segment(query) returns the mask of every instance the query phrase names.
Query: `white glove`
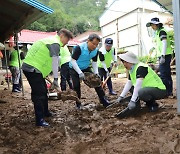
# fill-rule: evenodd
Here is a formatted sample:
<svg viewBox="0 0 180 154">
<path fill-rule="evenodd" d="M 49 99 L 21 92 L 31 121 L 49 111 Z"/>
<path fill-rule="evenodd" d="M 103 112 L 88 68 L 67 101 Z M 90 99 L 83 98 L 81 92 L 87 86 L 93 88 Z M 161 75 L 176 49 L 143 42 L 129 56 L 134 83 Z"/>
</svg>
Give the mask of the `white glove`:
<svg viewBox="0 0 180 154">
<path fill-rule="evenodd" d="M 54 80 L 52 84 L 53 86 L 58 87 L 59 87 L 58 82 L 58 78 L 54 78 Z"/>
<path fill-rule="evenodd" d="M 59 91 L 57 92 L 61 92 L 61 90 L 58 84 L 58 78 L 54 78 L 54 80 L 51 86 L 51 89 L 55 89 Z"/>
<path fill-rule="evenodd" d="M 110 75 L 109 71 L 106 71 L 106 76 L 108 77 Z"/>
<path fill-rule="evenodd" d="M 79 79 L 82 80 L 86 79 L 85 78 L 85 77 L 84 73 L 80 73 L 79 75 Z"/>
<path fill-rule="evenodd" d="M 131 110 L 135 108 L 136 106 L 136 102 L 132 101 L 131 100 L 128 104 L 128 108 Z"/>
<path fill-rule="evenodd" d="M 164 64 L 165 62 L 165 56 L 162 55 L 160 58 L 159 62 L 160 64 Z"/>
<path fill-rule="evenodd" d="M 101 78 L 99 74 L 99 73 L 94 74 L 99 78 Z"/>
</svg>

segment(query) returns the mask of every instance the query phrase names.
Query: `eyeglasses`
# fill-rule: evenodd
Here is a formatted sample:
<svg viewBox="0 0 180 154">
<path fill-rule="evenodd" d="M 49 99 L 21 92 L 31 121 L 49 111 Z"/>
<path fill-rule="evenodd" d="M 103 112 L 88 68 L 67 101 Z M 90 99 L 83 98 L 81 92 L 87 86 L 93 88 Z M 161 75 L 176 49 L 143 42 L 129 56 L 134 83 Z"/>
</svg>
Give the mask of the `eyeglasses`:
<svg viewBox="0 0 180 154">
<path fill-rule="evenodd" d="M 88 41 L 91 42 L 92 45 L 96 47 L 99 45 L 95 43 L 92 42 L 92 41 Z"/>
</svg>

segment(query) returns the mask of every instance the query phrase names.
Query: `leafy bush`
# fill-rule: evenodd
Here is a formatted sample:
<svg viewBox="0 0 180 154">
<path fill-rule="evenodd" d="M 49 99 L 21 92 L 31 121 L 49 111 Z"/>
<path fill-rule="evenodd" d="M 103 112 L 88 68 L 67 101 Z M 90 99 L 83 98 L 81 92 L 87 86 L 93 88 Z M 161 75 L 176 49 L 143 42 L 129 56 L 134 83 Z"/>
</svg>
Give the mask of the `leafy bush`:
<svg viewBox="0 0 180 154">
<path fill-rule="evenodd" d="M 154 57 L 145 56 L 141 57 L 138 57 L 139 61 L 143 62 L 144 63 L 150 63 L 155 64 L 157 61 L 157 57 Z"/>
</svg>

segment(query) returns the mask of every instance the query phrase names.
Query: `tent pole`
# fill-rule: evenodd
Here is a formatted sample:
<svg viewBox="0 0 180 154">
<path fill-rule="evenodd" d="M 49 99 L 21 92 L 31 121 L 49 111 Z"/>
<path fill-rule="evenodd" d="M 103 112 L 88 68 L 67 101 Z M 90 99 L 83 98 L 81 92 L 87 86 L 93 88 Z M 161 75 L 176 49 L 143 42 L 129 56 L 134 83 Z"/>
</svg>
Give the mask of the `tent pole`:
<svg viewBox="0 0 180 154">
<path fill-rule="evenodd" d="M 174 24 L 174 29 L 175 33 L 174 31 L 175 39 L 175 49 L 176 65 L 176 81 L 177 97 L 177 114 L 180 115 L 180 72 L 179 68 L 180 60 L 180 52 L 179 54 L 180 48 L 180 43 L 179 45 L 180 39 L 180 1 L 178 0 L 173 0 L 172 2 L 173 6 L 173 10 Z"/>
<path fill-rule="evenodd" d="M 15 43 L 17 48 L 18 55 L 18 59 L 20 74 L 20 78 L 22 86 L 22 94 L 24 97 L 24 90 L 23 81 L 22 76 L 23 78 L 22 73 L 21 65 L 20 58 L 19 50 L 18 41 L 18 34 L 19 33 L 15 32 L 14 39 L 15 39 Z"/>
<path fill-rule="evenodd" d="M 10 83 L 9 85 L 10 82 L 9 81 L 8 68 L 7 54 L 6 46 L 5 45 L 5 41 L 4 44 L 5 48 L 4 49 L 5 53 L 5 57 L 6 69 L 7 78 L 8 84 L 8 90 L 10 87 Z"/>
</svg>

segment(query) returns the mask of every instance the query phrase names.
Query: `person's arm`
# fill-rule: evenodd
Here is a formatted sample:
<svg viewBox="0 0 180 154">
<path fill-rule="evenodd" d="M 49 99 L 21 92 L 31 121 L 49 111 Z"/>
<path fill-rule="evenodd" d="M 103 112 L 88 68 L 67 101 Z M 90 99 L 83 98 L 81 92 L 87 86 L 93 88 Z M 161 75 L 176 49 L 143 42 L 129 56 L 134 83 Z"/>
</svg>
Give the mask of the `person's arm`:
<svg viewBox="0 0 180 154">
<path fill-rule="evenodd" d="M 50 53 L 50 57 L 52 57 L 52 70 L 54 79 L 58 80 L 58 72 L 59 60 L 60 46 L 58 43 L 53 43 L 55 44 L 47 44 L 47 48 L 48 48 Z"/>
<path fill-rule="evenodd" d="M 96 56 L 92 58 L 92 64 L 93 72 L 94 74 L 98 74 L 98 67 L 97 62 L 97 58 L 99 54 L 99 52 L 97 52 Z"/>
<path fill-rule="evenodd" d="M 113 60 L 116 64 L 117 60 L 117 54 L 115 48 L 114 49 L 112 57 L 113 55 Z"/>
<path fill-rule="evenodd" d="M 82 72 L 79 67 L 76 61 L 77 61 L 80 55 L 81 55 L 81 51 L 80 46 L 76 46 L 73 50 L 73 52 L 71 62 L 73 69 L 79 74 L 83 73 Z"/>
<path fill-rule="evenodd" d="M 79 67 L 75 59 L 72 58 L 71 61 L 72 66 L 75 71 L 79 74 L 83 73 L 82 72 Z"/>
<path fill-rule="evenodd" d="M 167 39 L 163 39 L 162 42 L 162 53 L 161 53 L 164 57 L 166 55 L 167 45 Z"/>
<path fill-rule="evenodd" d="M 134 87 L 133 96 L 132 94 L 131 101 L 135 102 L 136 101 L 138 97 L 138 93 L 142 86 L 143 81 L 146 76 L 148 73 L 148 67 L 146 67 L 140 66 L 137 70 L 136 79 L 137 77 L 136 83 Z"/>
<path fill-rule="evenodd" d="M 103 67 L 107 73 L 108 71 L 107 67 L 105 63 L 105 58 L 103 54 L 101 53 L 103 52 L 99 52 L 99 58 Z"/>
<path fill-rule="evenodd" d="M 134 87 L 133 94 L 131 98 L 131 101 L 135 102 L 136 101 L 138 97 L 138 93 L 142 86 L 143 78 L 138 78 L 136 81 L 136 83 Z"/>
<path fill-rule="evenodd" d="M 97 62 L 92 61 L 92 65 L 93 71 L 94 74 L 98 74 L 98 69 Z"/>
<path fill-rule="evenodd" d="M 52 58 L 52 70 L 54 79 L 58 79 L 58 71 L 59 61 L 59 57 L 55 56 L 53 57 Z"/>
<path fill-rule="evenodd" d="M 20 59 L 22 60 L 26 59 L 25 58 L 24 52 L 21 52 L 20 55 Z"/>
<path fill-rule="evenodd" d="M 132 84 L 131 80 L 128 80 L 125 85 L 122 92 L 121 91 L 120 97 L 124 98 L 131 88 L 132 86 Z"/>
<path fill-rule="evenodd" d="M 161 30 L 159 34 L 159 36 L 162 42 L 162 48 L 161 55 L 165 56 L 166 55 L 167 45 L 167 33 L 163 30 Z"/>
</svg>

